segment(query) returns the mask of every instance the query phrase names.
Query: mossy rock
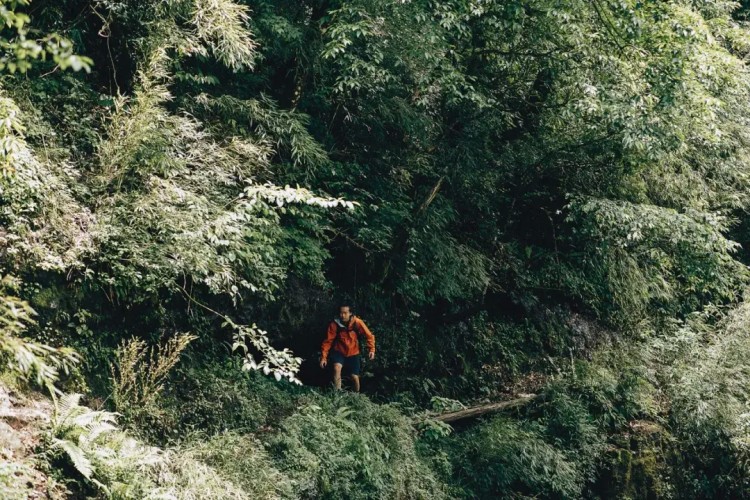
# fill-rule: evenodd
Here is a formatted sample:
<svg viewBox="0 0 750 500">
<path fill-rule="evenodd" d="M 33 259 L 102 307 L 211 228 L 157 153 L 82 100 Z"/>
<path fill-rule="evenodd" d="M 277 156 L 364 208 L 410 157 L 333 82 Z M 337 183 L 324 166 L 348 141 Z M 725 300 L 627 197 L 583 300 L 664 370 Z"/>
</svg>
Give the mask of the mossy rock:
<svg viewBox="0 0 750 500">
<path fill-rule="evenodd" d="M 659 424 L 648 421 L 630 421 L 625 432 L 614 437 L 605 458 L 605 464 L 594 487 L 595 496 L 603 498 L 638 499 L 658 499 L 673 498 L 674 491 L 671 471 L 676 452 L 673 437 Z"/>
</svg>

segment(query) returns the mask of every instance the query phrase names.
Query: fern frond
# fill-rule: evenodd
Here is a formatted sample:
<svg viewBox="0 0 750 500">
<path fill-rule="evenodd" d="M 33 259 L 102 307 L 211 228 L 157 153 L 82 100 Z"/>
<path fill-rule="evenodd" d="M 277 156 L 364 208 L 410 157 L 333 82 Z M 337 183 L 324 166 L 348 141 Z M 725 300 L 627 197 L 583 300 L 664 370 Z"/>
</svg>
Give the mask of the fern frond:
<svg viewBox="0 0 750 500">
<path fill-rule="evenodd" d="M 63 394 L 57 402 L 53 420 L 53 427 L 59 428 L 66 423 L 69 419 L 74 418 L 75 414 L 80 408 L 80 404 L 81 394 L 72 393 L 70 394 Z"/>
<path fill-rule="evenodd" d="M 84 409 L 89 411 L 83 411 L 72 419 L 72 423 L 77 426 L 84 428 L 89 431 L 96 426 L 105 423 L 115 423 L 115 414 L 103 411 L 91 411 L 86 408 Z"/>
<path fill-rule="evenodd" d="M 94 441 L 103 434 L 112 432 L 117 430 L 117 427 L 112 424 L 108 422 L 101 422 L 96 424 L 89 427 L 88 433 L 84 435 L 87 441 Z"/>
<path fill-rule="evenodd" d="M 70 441 L 65 439 L 55 439 L 54 442 L 53 447 L 63 450 L 69 458 L 76 469 L 79 472 L 87 479 L 91 479 L 94 472 L 93 466 L 83 449 Z"/>
</svg>

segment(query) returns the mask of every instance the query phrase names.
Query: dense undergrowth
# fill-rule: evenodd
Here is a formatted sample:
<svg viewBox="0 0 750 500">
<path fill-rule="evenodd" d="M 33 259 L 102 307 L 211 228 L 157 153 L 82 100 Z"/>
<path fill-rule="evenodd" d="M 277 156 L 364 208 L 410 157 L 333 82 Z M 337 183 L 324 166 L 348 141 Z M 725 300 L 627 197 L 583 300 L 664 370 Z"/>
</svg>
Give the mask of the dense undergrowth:
<svg viewBox="0 0 750 500">
<path fill-rule="evenodd" d="M 53 468 L 52 476 L 66 482 L 73 495 L 103 495 L 118 498 L 211 498 L 512 498 L 535 495 L 551 498 L 606 497 L 617 496 L 673 498 L 743 495 L 745 471 L 737 466 L 744 462 L 747 438 L 742 412 L 747 400 L 741 391 L 746 379 L 721 380 L 720 368 L 709 361 L 706 375 L 732 384 L 739 391 L 720 395 L 700 392 L 711 389 L 709 383 L 686 385 L 684 366 L 657 374 L 644 367 L 657 365 L 640 355 L 603 350 L 591 361 L 577 361 L 546 383 L 540 398 L 518 410 L 453 429 L 432 419 L 435 414 L 412 406 L 374 403 L 367 396 L 305 388 L 237 370 L 237 366 L 204 366 L 174 372 L 174 386 L 182 389 L 165 394 L 149 412 L 123 413 L 116 418 L 128 431 L 112 427 L 114 415 L 69 403 L 63 397 L 44 444 L 44 458 Z M 741 310 L 726 325 L 729 330 L 737 328 Z M 690 354 L 706 357 L 702 347 Z M 741 338 L 733 338 L 732 345 L 747 343 Z M 694 387 L 697 393 L 685 393 L 685 387 Z M 736 329 L 730 335 L 747 336 Z M 725 455 L 714 454 L 719 447 Z"/>
<path fill-rule="evenodd" d="M 0 497 L 98 498 L 741 498 L 750 496 L 750 315 L 746 301 L 750 196 L 750 31 L 745 3 L 722 0 L 625 1 L 325 0 L 68 0 L 0 1 L 0 384 L 21 394 L 39 391 L 52 401 L 47 417 L 21 428 L 34 445 L 0 441 Z M 363 395 L 332 392 L 317 359 L 325 327 L 340 301 L 350 302 L 376 335 L 377 355 L 363 367 Z M 530 393 L 537 396 L 512 410 L 447 424 L 435 418 L 441 412 Z"/>
</svg>

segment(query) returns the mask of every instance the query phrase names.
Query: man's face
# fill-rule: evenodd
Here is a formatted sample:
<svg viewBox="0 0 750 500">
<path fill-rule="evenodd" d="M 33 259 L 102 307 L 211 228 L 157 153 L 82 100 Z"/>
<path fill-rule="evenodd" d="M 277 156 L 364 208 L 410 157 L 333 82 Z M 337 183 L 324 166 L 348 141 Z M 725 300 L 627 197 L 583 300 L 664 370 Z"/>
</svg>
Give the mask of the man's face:
<svg viewBox="0 0 750 500">
<path fill-rule="evenodd" d="M 344 323 L 348 322 L 351 316 L 350 308 L 348 306 L 344 306 L 340 308 L 340 318 Z"/>
</svg>

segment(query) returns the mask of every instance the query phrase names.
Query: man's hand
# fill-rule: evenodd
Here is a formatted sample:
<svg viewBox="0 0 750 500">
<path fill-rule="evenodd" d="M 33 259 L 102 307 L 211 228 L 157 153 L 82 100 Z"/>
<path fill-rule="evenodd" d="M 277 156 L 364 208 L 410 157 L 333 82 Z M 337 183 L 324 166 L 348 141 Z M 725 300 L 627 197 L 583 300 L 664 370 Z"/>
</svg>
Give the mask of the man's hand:
<svg viewBox="0 0 750 500">
<path fill-rule="evenodd" d="M 375 355 L 374 351 L 370 351 L 368 357 L 369 360 L 373 360 L 375 356 Z"/>
<path fill-rule="evenodd" d="M 327 366 L 327 360 L 321 358 L 320 363 L 321 370 Z"/>
</svg>

